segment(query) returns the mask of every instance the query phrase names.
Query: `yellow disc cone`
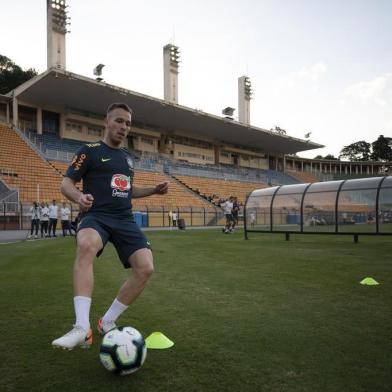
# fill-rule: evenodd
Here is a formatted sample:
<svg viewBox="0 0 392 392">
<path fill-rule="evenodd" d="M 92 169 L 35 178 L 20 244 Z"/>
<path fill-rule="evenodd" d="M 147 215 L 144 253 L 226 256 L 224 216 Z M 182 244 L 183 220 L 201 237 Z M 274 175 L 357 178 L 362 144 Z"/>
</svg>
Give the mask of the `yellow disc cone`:
<svg viewBox="0 0 392 392">
<path fill-rule="evenodd" d="M 162 333 L 160 332 L 154 332 L 148 336 L 145 340 L 147 348 L 150 349 L 164 349 L 172 347 L 175 343 L 168 338 Z"/>
<path fill-rule="evenodd" d="M 379 283 L 374 279 L 370 277 L 366 277 L 368 278 L 364 278 L 360 283 L 360 284 L 365 285 L 379 285 Z"/>
</svg>

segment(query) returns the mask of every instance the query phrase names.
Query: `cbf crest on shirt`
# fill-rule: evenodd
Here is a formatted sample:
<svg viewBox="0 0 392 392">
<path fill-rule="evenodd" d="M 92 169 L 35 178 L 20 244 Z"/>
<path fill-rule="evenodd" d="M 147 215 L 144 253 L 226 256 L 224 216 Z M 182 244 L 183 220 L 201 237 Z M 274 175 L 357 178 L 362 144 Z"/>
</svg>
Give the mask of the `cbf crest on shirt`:
<svg viewBox="0 0 392 392">
<path fill-rule="evenodd" d="M 127 158 L 127 162 L 130 169 L 131 170 L 133 171 L 134 167 L 134 163 L 132 158 L 129 156 Z"/>
<path fill-rule="evenodd" d="M 131 211 L 131 205 L 132 189 L 134 174 L 134 162 L 132 157 L 126 149 L 111 148 L 101 141 L 97 143 L 87 144 L 82 147 L 77 151 L 73 160 L 65 175 L 76 182 L 83 180 L 83 193 L 88 193 L 93 195 L 94 199 L 93 205 L 88 212 L 93 212 L 116 213 L 120 212 Z"/>
</svg>

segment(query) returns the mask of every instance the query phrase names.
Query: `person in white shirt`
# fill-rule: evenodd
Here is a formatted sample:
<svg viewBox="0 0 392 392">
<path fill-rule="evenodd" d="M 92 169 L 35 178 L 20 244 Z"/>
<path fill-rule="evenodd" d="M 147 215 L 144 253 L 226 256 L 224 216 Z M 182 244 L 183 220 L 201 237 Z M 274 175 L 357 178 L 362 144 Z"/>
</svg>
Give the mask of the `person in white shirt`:
<svg viewBox="0 0 392 392">
<path fill-rule="evenodd" d="M 39 206 L 37 202 L 33 202 L 33 206 L 30 208 L 31 218 L 31 231 L 29 236 L 27 237 L 32 239 L 34 230 L 35 230 L 35 238 L 38 238 L 38 232 L 40 220 L 40 210 Z"/>
<path fill-rule="evenodd" d="M 41 233 L 41 238 L 46 237 L 47 237 L 48 233 L 49 213 L 49 211 L 48 204 L 42 202 L 41 205 L 40 209 L 41 215 L 40 225 Z"/>
<path fill-rule="evenodd" d="M 256 219 L 256 214 L 253 212 L 251 212 L 250 215 L 250 226 L 252 229 L 255 225 Z"/>
<path fill-rule="evenodd" d="M 177 225 L 177 214 L 178 213 L 174 212 L 172 214 L 173 227 L 176 227 Z"/>
<path fill-rule="evenodd" d="M 49 236 L 50 238 L 51 234 L 51 230 L 53 234 L 53 237 L 56 237 L 56 232 L 58 216 L 58 207 L 56 204 L 56 200 L 53 200 L 51 205 L 49 207 L 49 230 L 48 228 Z"/>
<path fill-rule="evenodd" d="M 221 204 L 221 208 L 223 209 L 225 217 L 226 217 L 226 224 L 224 228 L 223 227 L 223 232 L 226 234 L 231 233 L 233 230 L 233 226 L 234 222 L 232 214 L 233 204 L 233 197 L 228 198 L 225 202 Z"/>
<path fill-rule="evenodd" d="M 70 217 L 71 210 L 67 207 L 65 202 L 64 201 L 62 207 L 60 211 L 61 217 L 61 225 L 64 238 L 66 235 L 67 230 L 69 231 L 69 235 L 72 236 L 69 217 Z"/>
</svg>

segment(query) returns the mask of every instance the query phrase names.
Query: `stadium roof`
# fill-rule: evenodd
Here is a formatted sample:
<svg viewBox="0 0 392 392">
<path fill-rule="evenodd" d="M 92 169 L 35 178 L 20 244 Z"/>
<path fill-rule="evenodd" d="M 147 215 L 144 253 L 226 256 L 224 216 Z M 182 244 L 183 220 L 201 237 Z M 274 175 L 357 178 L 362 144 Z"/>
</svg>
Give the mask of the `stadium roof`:
<svg viewBox="0 0 392 392">
<path fill-rule="evenodd" d="M 109 104 L 115 102 L 126 102 L 134 111 L 134 120 L 138 123 L 144 124 L 167 134 L 174 134 L 178 132 L 191 138 L 219 143 L 227 143 L 243 147 L 260 149 L 265 152 L 292 154 L 302 151 L 320 148 L 325 146 L 307 140 L 303 140 L 284 135 L 279 135 L 273 132 L 256 127 L 247 125 L 183 106 L 167 102 L 163 100 L 115 86 L 66 71 L 52 68 L 18 87 L 6 95 L 10 96 L 14 95 L 18 100 L 40 106 L 55 107 L 87 113 L 92 113 L 104 116 Z"/>
<path fill-rule="evenodd" d="M 12 100 L 13 99 L 9 96 L 0 94 L 0 102 L 8 103 L 8 102 Z"/>
</svg>

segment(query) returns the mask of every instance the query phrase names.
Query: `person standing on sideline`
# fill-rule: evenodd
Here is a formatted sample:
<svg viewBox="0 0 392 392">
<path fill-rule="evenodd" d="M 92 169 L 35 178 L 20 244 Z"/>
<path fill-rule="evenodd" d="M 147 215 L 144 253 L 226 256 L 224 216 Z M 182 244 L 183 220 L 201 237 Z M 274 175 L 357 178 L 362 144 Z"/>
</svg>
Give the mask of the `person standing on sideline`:
<svg viewBox="0 0 392 392">
<path fill-rule="evenodd" d="M 34 230 L 35 230 L 35 234 L 34 238 L 38 238 L 38 233 L 40 221 L 40 210 L 39 206 L 37 202 L 33 202 L 33 206 L 30 208 L 31 218 L 31 228 L 30 235 L 27 237 L 32 239 Z"/>
<path fill-rule="evenodd" d="M 46 237 L 48 234 L 48 229 L 49 215 L 49 211 L 48 204 L 42 202 L 41 205 L 41 210 L 40 208 L 41 214 L 40 228 L 41 230 L 41 238 Z"/>
<path fill-rule="evenodd" d="M 250 227 L 253 228 L 254 228 L 256 220 L 256 216 L 255 212 L 252 211 L 250 214 Z"/>
<path fill-rule="evenodd" d="M 58 216 L 58 207 L 56 204 L 56 200 L 52 200 L 52 204 L 49 207 L 49 226 L 48 230 L 49 234 L 49 238 L 51 235 L 51 230 L 53 234 L 53 237 L 56 237 L 56 232 Z"/>
<path fill-rule="evenodd" d="M 172 217 L 173 227 L 177 227 L 177 214 L 174 210 L 172 213 Z"/>
<path fill-rule="evenodd" d="M 141 231 L 133 218 L 131 200 L 156 194 L 162 195 L 168 192 L 168 182 L 159 183 L 155 187 L 141 188 L 133 184 L 134 166 L 132 157 L 126 149 L 121 148 L 131 129 L 132 110 L 125 103 L 113 103 L 107 110 L 105 122 L 105 134 L 103 140 L 96 143 L 87 144 L 78 150 L 61 184 L 61 191 L 69 200 L 79 204 L 82 213 L 77 232 L 77 249 L 74 267 L 74 307 L 76 321 L 72 330 L 52 342 L 53 346 L 72 350 L 75 346 L 88 347 L 92 344 L 92 334 L 89 317 L 93 287 L 93 260 L 100 255 L 108 241 L 112 242 L 124 267 L 132 268 L 132 272 L 120 288 L 116 297 L 107 311 L 98 322 L 98 332 L 103 334 L 116 327 L 115 321 L 141 293 L 154 270 L 153 259 L 150 243 Z M 83 179 L 83 193 L 78 190 L 74 184 Z"/>
<path fill-rule="evenodd" d="M 69 208 L 67 207 L 65 202 L 63 202 L 62 207 L 60 210 L 61 220 L 61 225 L 64 238 L 66 235 L 67 229 L 71 237 L 72 235 L 69 218 L 71 212 Z"/>
<path fill-rule="evenodd" d="M 232 232 L 238 224 L 238 220 L 239 220 L 238 216 L 239 214 L 240 208 L 237 197 L 234 197 L 233 199 L 232 218 Z"/>
<path fill-rule="evenodd" d="M 169 226 L 170 228 L 172 225 L 172 223 L 173 213 L 171 209 L 168 214 Z"/>
<path fill-rule="evenodd" d="M 221 203 L 221 208 L 223 209 L 226 220 L 226 222 L 225 226 L 223 230 L 224 233 L 227 234 L 232 232 L 233 222 L 232 210 L 233 208 L 233 199 L 230 195 L 230 198 L 226 200 L 222 205 Z"/>
</svg>

